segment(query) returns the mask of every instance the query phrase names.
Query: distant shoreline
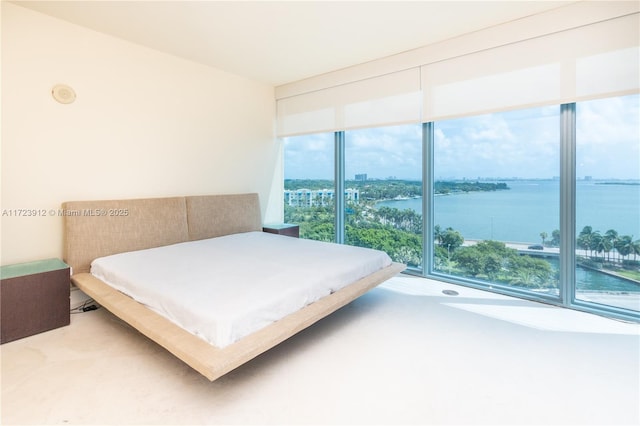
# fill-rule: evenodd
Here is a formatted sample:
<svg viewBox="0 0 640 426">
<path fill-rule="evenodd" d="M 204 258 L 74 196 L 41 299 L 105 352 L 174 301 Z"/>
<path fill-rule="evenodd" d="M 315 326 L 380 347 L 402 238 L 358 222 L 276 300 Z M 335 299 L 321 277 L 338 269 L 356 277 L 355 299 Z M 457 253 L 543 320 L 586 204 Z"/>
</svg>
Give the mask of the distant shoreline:
<svg viewBox="0 0 640 426">
<path fill-rule="evenodd" d="M 621 185 L 636 186 L 640 186 L 640 182 L 595 182 L 596 185 Z"/>
</svg>

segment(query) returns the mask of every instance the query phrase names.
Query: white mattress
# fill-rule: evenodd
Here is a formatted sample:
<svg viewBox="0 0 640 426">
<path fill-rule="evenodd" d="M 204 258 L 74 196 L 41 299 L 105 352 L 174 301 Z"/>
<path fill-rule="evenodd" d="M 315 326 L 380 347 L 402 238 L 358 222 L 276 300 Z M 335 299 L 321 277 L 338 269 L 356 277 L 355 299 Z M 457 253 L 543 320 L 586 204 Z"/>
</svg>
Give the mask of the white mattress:
<svg viewBox="0 0 640 426">
<path fill-rule="evenodd" d="M 391 264 L 391 260 L 386 253 L 369 249 L 301 239 L 260 232 L 249 232 L 102 257 L 92 261 L 91 274 L 217 347 L 223 347 L 371 273 Z"/>
</svg>

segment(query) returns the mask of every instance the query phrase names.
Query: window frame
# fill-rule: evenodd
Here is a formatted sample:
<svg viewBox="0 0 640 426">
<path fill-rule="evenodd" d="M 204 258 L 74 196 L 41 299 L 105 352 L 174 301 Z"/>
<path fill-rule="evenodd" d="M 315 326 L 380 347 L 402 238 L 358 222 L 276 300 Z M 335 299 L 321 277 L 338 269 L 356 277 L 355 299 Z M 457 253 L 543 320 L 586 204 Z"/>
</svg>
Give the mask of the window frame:
<svg viewBox="0 0 640 426">
<path fill-rule="evenodd" d="M 434 172 L 434 121 L 422 123 L 422 198 L 423 250 L 421 267 L 409 267 L 403 273 L 516 297 L 602 315 L 623 320 L 640 321 L 640 312 L 628 309 L 581 300 L 576 297 L 576 201 L 576 102 L 558 104 L 560 133 L 559 137 L 560 161 L 560 198 L 559 202 L 560 214 L 560 247 L 559 264 L 560 271 L 558 296 L 542 294 L 517 288 L 490 284 L 445 274 L 434 270 L 434 187 L 435 183 Z M 335 208 L 335 243 L 345 244 L 345 130 L 334 131 L 335 151 Z"/>
</svg>

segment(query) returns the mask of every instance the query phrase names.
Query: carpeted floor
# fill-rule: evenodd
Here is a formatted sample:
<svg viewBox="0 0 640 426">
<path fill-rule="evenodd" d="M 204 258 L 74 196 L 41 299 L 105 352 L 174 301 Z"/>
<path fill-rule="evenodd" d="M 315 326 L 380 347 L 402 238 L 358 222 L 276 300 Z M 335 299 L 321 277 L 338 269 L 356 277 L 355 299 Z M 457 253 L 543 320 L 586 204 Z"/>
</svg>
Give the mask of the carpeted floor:
<svg viewBox="0 0 640 426">
<path fill-rule="evenodd" d="M 70 326 L 2 345 L 1 424 L 407 424 L 611 425 L 640 423 L 640 326 L 430 280 L 400 275 L 322 321 L 215 382 L 210 382 L 103 309 L 74 315 Z M 446 288 L 458 291 L 458 296 L 444 295 Z M 73 291 L 76 300 L 83 294 Z"/>
</svg>

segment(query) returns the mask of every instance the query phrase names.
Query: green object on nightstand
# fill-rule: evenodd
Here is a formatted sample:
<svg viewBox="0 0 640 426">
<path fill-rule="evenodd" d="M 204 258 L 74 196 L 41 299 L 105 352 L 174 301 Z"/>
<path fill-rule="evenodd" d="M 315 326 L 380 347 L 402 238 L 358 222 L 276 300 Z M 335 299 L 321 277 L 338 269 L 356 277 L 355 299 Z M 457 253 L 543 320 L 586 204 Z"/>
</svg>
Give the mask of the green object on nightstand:
<svg viewBox="0 0 640 426">
<path fill-rule="evenodd" d="M 59 259 L 47 259 L 38 261 L 9 265 L 0 267 L 0 279 L 7 279 L 27 275 L 31 275 L 40 273 L 53 271 L 61 269 L 65 269 L 69 267 L 68 265 Z"/>
</svg>

